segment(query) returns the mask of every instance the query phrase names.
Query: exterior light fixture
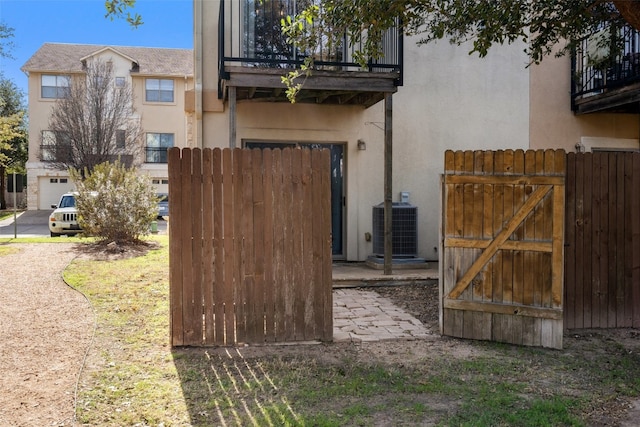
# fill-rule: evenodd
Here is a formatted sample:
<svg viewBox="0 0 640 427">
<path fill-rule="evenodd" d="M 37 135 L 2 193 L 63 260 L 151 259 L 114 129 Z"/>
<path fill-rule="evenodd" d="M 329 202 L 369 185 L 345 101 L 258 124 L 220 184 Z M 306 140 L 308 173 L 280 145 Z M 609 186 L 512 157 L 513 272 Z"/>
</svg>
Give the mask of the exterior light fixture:
<svg viewBox="0 0 640 427">
<path fill-rule="evenodd" d="M 366 150 L 366 142 L 364 140 L 360 139 L 357 142 L 357 146 L 358 150 L 362 151 Z"/>
</svg>

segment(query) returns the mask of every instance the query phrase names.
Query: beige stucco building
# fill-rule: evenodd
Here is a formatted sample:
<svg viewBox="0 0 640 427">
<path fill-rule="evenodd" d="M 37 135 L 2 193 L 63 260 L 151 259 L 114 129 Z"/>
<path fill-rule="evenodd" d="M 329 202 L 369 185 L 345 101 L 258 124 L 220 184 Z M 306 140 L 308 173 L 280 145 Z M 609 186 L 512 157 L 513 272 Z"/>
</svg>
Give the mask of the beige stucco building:
<svg viewBox="0 0 640 427">
<path fill-rule="evenodd" d="M 196 95 L 202 110 L 196 111 L 199 142 L 203 147 L 254 146 L 269 144 L 307 143 L 327 144 L 341 160 L 336 170 L 343 175 L 333 203 L 338 205 L 333 229 L 335 258 L 356 261 L 366 260 L 374 251 L 373 208 L 384 200 L 385 101 L 380 97 L 377 103 L 329 103 L 319 97 L 310 102 L 292 104 L 274 95 L 262 98 L 246 95 L 270 89 L 277 94 L 277 85 L 269 86 L 262 75 L 242 73 L 252 65 L 219 58 L 217 44 L 223 37 L 227 56 L 237 56 L 233 49 L 242 43 L 234 38 L 234 30 L 247 35 L 251 30 L 238 30 L 239 24 L 228 21 L 253 14 L 252 10 L 242 10 L 240 2 L 226 2 L 226 28 L 218 28 L 221 1 L 194 0 L 194 35 Z M 520 46 L 499 47 L 484 60 L 468 55 L 466 46 L 457 47 L 445 42 L 419 47 L 414 39 L 404 39 L 404 57 L 398 68 L 403 83 L 384 87 L 381 92 L 392 94 L 393 202 L 401 202 L 401 192 L 408 196 L 408 202 L 417 208 L 417 257 L 428 260 L 438 260 L 440 210 L 440 177 L 445 149 L 525 149 L 529 147 L 530 84 L 527 60 Z M 306 82 L 307 87 L 319 89 L 307 96 L 312 97 L 325 89 L 327 100 L 331 95 L 330 89 L 343 85 L 338 90 L 347 91 L 360 83 L 349 80 L 342 71 L 353 71 L 345 65 L 338 74 L 346 79 L 321 87 L 321 82 Z M 219 79 L 220 63 L 228 75 Z M 230 97 L 232 88 L 237 93 L 235 101 Z M 218 98 L 219 83 L 224 89 Z M 284 7 L 294 2 L 282 1 Z M 348 59 L 348 51 L 341 56 Z"/>
<path fill-rule="evenodd" d="M 159 192 L 167 192 L 168 180 L 166 157 L 166 148 L 173 146 L 184 147 L 193 145 L 193 115 L 185 111 L 185 93 L 193 88 L 193 52 L 189 49 L 171 49 L 136 47 L 46 43 L 23 65 L 22 70 L 28 74 L 29 138 L 29 158 L 27 164 L 27 209 L 51 209 L 51 205 L 58 202 L 60 195 L 75 188 L 66 171 L 52 169 L 43 158 L 47 139 L 50 113 L 63 87 L 68 84 L 70 78 L 81 76 L 85 73 L 84 65 L 89 61 L 97 60 L 111 64 L 116 82 L 127 82 L 133 89 L 133 119 L 139 120 L 143 133 L 140 143 L 144 145 L 139 163 L 141 172 L 148 175 Z"/>
<path fill-rule="evenodd" d="M 384 87 L 379 92 L 392 95 L 392 121 L 385 124 L 385 101 L 379 96 L 377 102 L 331 103 L 316 95 L 323 89 L 330 97 L 331 89 L 363 91 L 354 80 L 335 81 L 323 87 L 321 82 L 307 81 L 312 102 L 291 104 L 277 96 L 277 84 L 267 81 L 268 74 L 254 63 L 238 61 L 232 58 L 262 57 L 256 53 L 265 46 L 258 43 L 259 17 L 274 13 L 287 14 L 295 4 L 294 0 L 261 3 L 250 1 L 226 1 L 194 0 L 195 105 L 197 144 L 206 147 L 244 147 L 298 143 L 320 143 L 332 148 L 340 159 L 339 195 L 333 201 L 341 206 L 335 213 L 339 224 L 334 223 L 334 257 L 361 262 L 375 252 L 370 236 L 375 233 L 371 210 L 384 200 L 385 129 L 392 128 L 392 195 L 395 202 L 404 194 L 417 209 L 417 256 L 429 260 L 438 260 L 440 214 L 440 178 L 445 150 L 528 149 L 562 148 L 568 151 L 594 149 L 638 149 L 639 126 L 638 111 L 629 108 L 589 107 L 591 93 L 584 95 L 578 109 L 571 101 L 578 99 L 572 91 L 571 57 L 548 57 L 539 65 L 530 65 L 521 44 L 493 47 L 485 58 L 469 55 L 470 45 L 457 46 L 444 41 L 418 47 L 415 39 L 405 38 L 397 69 L 401 76 L 392 88 Z M 268 67 L 290 58 L 281 52 L 260 66 Z M 336 68 L 341 76 L 354 69 L 343 66 Z M 348 63 L 350 54 L 346 49 L 339 58 Z M 261 90 L 272 90 L 271 96 L 257 97 Z"/>
</svg>

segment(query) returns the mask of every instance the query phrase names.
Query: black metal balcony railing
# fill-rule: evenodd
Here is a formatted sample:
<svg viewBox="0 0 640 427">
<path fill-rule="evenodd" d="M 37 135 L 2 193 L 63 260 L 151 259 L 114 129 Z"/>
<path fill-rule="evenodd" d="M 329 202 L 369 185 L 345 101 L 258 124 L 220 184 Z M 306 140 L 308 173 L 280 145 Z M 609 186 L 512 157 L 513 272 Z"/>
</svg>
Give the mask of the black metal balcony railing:
<svg viewBox="0 0 640 427">
<path fill-rule="evenodd" d="M 269 0 L 265 1 L 251 0 L 221 0 L 220 5 L 218 31 L 219 82 L 230 77 L 224 67 L 231 66 L 274 68 L 294 68 L 304 63 L 305 58 L 313 56 L 315 66 L 322 70 L 384 72 L 398 72 L 399 76 L 394 83 L 398 86 L 402 84 L 403 37 L 400 25 L 388 30 L 383 39 L 381 57 L 369 60 L 365 70 L 355 59 L 355 53 L 362 50 L 364 35 L 360 37 L 361 41 L 354 43 L 345 35 L 337 40 L 324 36 L 319 28 L 317 35 L 321 42 L 314 52 L 306 52 L 296 48 L 287 42 L 281 30 L 281 19 L 296 14 L 317 0 Z"/>
<path fill-rule="evenodd" d="M 168 163 L 167 150 L 169 149 L 166 147 L 145 147 L 145 163 Z"/>
<path fill-rule="evenodd" d="M 582 99 L 635 83 L 640 82 L 640 32 L 629 26 L 625 26 L 616 31 L 615 36 L 621 41 L 613 51 L 618 53 L 612 58 L 607 58 L 614 47 L 608 48 L 603 40 L 608 40 L 611 33 L 609 28 L 604 28 L 600 35 L 592 36 L 583 40 L 572 56 L 572 102 Z"/>
</svg>

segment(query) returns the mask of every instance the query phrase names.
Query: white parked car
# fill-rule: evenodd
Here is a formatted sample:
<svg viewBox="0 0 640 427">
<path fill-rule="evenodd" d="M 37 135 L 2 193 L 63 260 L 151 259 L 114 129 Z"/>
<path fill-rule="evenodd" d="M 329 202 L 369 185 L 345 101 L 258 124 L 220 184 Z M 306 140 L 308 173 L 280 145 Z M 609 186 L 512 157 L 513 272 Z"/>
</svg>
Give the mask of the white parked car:
<svg viewBox="0 0 640 427">
<path fill-rule="evenodd" d="M 49 227 L 51 237 L 56 237 L 62 235 L 74 236 L 82 231 L 77 221 L 77 214 L 75 193 L 66 193 L 61 196 L 59 203 L 51 206 L 54 210 L 49 217 Z"/>
</svg>

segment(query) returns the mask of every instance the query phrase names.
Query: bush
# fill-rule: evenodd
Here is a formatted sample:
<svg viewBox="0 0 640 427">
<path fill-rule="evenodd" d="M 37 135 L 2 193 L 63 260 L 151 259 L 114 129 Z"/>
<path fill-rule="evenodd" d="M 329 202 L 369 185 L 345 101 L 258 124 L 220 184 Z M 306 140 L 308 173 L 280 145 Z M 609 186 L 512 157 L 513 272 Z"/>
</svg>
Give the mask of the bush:
<svg viewBox="0 0 640 427">
<path fill-rule="evenodd" d="M 138 174 L 133 168 L 129 169 L 117 160 L 114 164 L 107 162 L 95 166 L 91 171 L 84 170 L 84 180 L 81 173 L 75 169 L 70 172 L 77 185 L 78 193 L 76 204 L 78 213 L 78 222 L 86 234 L 102 240 L 123 244 L 130 243 L 139 243 L 140 237 L 150 233 L 150 224 L 157 216 L 157 197 L 148 177 Z"/>
</svg>

